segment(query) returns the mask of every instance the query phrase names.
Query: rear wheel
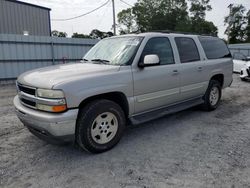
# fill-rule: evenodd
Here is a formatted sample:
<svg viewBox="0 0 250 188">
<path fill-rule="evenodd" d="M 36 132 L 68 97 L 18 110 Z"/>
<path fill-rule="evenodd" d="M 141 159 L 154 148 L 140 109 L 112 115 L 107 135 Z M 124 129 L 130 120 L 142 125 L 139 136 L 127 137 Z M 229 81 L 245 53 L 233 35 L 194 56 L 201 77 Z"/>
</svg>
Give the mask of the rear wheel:
<svg viewBox="0 0 250 188">
<path fill-rule="evenodd" d="M 211 111 L 216 109 L 218 106 L 220 102 L 222 91 L 221 84 L 216 80 L 211 80 L 209 84 L 208 88 L 204 96 L 204 104 L 202 106 L 203 109 L 207 111 Z"/>
<path fill-rule="evenodd" d="M 115 146 L 118 143 L 122 136 L 123 131 L 125 127 L 126 119 L 125 121 L 125 116 L 123 111 L 119 105 L 111 101 L 107 100 L 97 100 L 90 103 L 83 108 L 80 112 L 77 123 L 76 135 L 76 139 L 78 144 L 81 148 L 93 153 L 100 153 L 108 150 Z"/>
</svg>

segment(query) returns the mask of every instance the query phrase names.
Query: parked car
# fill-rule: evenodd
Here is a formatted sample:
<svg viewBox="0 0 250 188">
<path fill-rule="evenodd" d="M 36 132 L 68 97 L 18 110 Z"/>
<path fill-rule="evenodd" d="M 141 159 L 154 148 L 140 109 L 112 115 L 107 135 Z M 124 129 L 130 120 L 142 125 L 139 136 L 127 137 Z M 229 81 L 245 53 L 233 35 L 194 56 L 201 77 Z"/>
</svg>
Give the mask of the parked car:
<svg viewBox="0 0 250 188">
<path fill-rule="evenodd" d="M 118 36 L 102 40 L 91 49 L 84 57 L 82 62 L 75 64 L 58 65 L 26 72 L 20 76 L 17 81 L 18 94 L 14 99 L 17 116 L 32 133 L 40 138 L 51 141 L 74 141 L 82 148 L 90 152 L 99 153 L 109 150 L 117 144 L 121 138 L 127 124 L 134 125 L 158 118 L 165 115 L 189 108 L 193 106 L 200 105 L 207 111 L 215 110 L 219 105 L 223 88 L 229 87 L 232 82 L 233 64 L 231 55 L 225 43 L 220 39 L 215 37 L 178 34 L 154 33 L 141 34 Z"/>
<path fill-rule="evenodd" d="M 234 52 L 233 59 L 234 67 L 234 71 L 235 73 L 239 73 L 240 75 L 241 80 L 243 81 L 250 80 L 250 57 L 246 56 L 243 54 L 239 52 L 235 53 Z"/>
</svg>

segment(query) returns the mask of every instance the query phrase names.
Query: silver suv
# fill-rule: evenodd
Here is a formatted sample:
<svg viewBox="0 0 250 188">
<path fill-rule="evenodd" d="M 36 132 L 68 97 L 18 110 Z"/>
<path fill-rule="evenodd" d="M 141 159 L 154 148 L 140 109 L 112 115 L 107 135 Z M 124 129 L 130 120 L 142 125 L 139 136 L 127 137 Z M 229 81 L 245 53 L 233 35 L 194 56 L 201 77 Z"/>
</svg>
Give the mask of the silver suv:
<svg viewBox="0 0 250 188">
<path fill-rule="evenodd" d="M 121 137 L 125 127 L 129 124 L 138 124 L 200 104 L 204 110 L 210 111 L 216 109 L 219 104 L 223 88 L 229 87 L 232 81 L 233 64 L 230 53 L 225 43 L 217 37 L 176 34 L 154 33 L 143 33 L 145 34 L 118 36 L 102 40 L 89 51 L 81 62 L 64 65 L 58 65 L 26 72 L 20 76 L 17 81 L 18 94 L 14 99 L 17 116 L 32 133 L 40 138 L 53 142 L 62 142 L 74 141 L 82 148 L 90 152 L 97 153 L 107 151 L 117 144 Z"/>
</svg>

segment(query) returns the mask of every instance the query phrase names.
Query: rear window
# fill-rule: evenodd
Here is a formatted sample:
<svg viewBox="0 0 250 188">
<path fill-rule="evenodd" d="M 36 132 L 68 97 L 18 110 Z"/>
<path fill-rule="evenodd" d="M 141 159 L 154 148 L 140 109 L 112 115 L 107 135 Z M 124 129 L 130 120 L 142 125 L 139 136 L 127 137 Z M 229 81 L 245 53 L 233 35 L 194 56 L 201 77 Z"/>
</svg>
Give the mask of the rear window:
<svg viewBox="0 0 250 188">
<path fill-rule="evenodd" d="M 230 58 L 232 57 L 230 51 L 229 51 L 227 46 L 225 42 L 222 40 L 218 38 L 212 37 L 199 37 L 199 39 L 203 48 L 208 59 L 213 59 L 226 58 Z"/>
<path fill-rule="evenodd" d="M 186 63 L 190 62 L 199 61 L 200 59 L 199 53 L 196 45 L 193 39 L 192 38 L 180 37 L 176 37 L 175 40 L 178 50 L 181 62 L 182 63 Z"/>
</svg>

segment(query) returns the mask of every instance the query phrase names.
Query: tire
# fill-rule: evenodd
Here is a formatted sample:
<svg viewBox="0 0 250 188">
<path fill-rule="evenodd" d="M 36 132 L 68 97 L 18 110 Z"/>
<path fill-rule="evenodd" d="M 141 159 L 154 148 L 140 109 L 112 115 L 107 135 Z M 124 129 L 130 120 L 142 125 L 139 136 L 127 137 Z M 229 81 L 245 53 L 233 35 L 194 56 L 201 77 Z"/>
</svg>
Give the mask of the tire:
<svg viewBox="0 0 250 188">
<path fill-rule="evenodd" d="M 77 121 L 76 130 L 76 141 L 80 148 L 92 153 L 101 153 L 111 149 L 119 142 L 123 134 L 126 123 L 126 119 L 123 111 L 119 105 L 109 100 L 96 100 L 89 103 L 84 108 L 80 110 Z"/>
<path fill-rule="evenodd" d="M 242 81 L 247 81 L 247 79 L 245 78 L 241 78 Z"/>
<path fill-rule="evenodd" d="M 219 82 L 216 80 L 211 80 L 208 87 L 206 92 L 204 96 L 204 103 L 202 105 L 202 109 L 206 111 L 212 111 L 216 109 L 219 105 L 222 93 L 222 88 L 220 82 Z"/>
</svg>

